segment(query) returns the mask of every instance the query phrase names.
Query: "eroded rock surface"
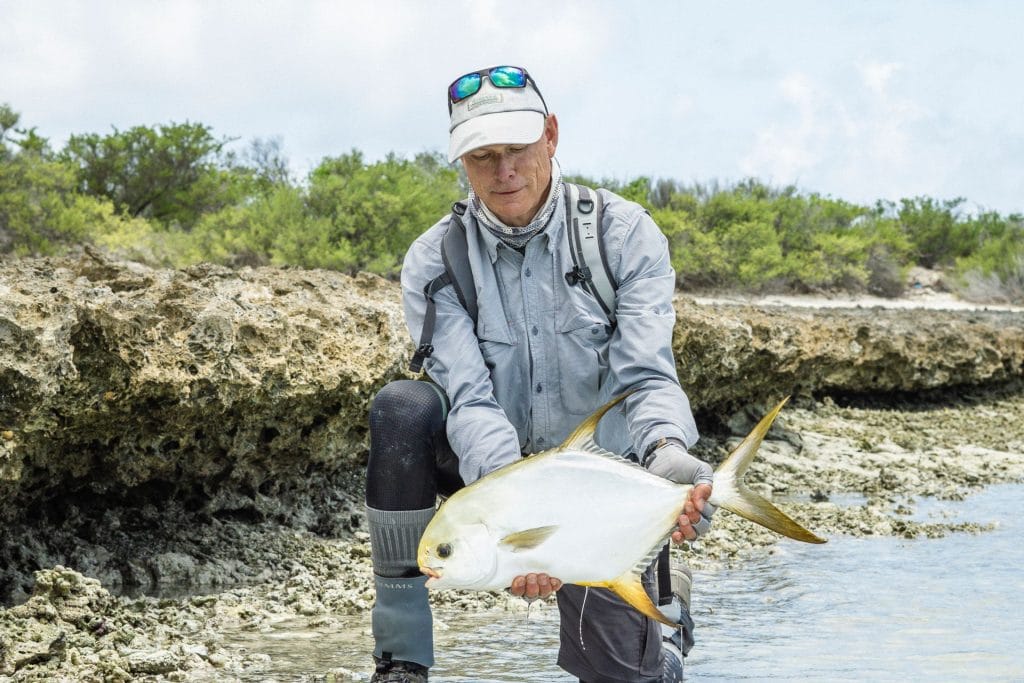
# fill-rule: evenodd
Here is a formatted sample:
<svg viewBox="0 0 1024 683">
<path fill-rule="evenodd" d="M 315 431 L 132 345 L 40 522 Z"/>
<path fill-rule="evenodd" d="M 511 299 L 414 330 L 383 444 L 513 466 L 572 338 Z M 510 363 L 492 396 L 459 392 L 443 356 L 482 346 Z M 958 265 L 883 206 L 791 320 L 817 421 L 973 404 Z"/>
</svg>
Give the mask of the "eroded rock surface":
<svg viewBox="0 0 1024 683">
<path fill-rule="evenodd" d="M 766 404 L 785 394 L 806 395 L 912 393 L 1001 383 L 1018 379 L 1024 372 L 1024 313 L 989 310 L 952 311 L 948 310 L 864 308 L 826 308 L 735 305 L 700 305 L 682 296 L 677 301 L 678 322 L 674 344 L 680 379 L 698 410 L 727 413 L 755 402 Z"/>
<path fill-rule="evenodd" d="M 0 612 L 0 679 L 24 682 L 62 681 L 123 682 L 157 676 L 157 680 L 186 680 L 189 671 L 218 671 L 228 680 L 234 672 L 258 665 L 262 657 L 227 651 L 220 646 L 222 639 L 215 626 L 222 606 L 214 607 L 211 601 L 198 598 L 182 604 L 143 599 L 133 602 L 115 599 L 96 580 L 64 567 L 58 566 L 37 572 L 32 596 L 22 604 Z"/>
<path fill-rule="evenodd" d="M 21 595 L 11 575 L 25 576 L 19 569 L 73 562 L 75 554 L 85 555 L 103 578 L 132 584 L 162 583 L 167 576 L 200 578 L 204 570 L 173 559 L 179 545 L 172 538 L 213 520 L 269 522 L 331 533 L 344 532 L 358 511 L 358 486 L 350 485 L 364 458 L 368 402 L 378 386 L 401 373 L 406 344 L 401 308 L 393 285 L 375 277 L 292 270 L 230 271 L 210 266 L 176 271 L 113 263 L 86 256 L 80 261 L 20 260 L 0 265 L 0 520 L 6 532 L 0 542 L 0 602 Z M 139 539 L 152 535 L 169 541 L 140 555 Z M 225 582 L 259 572 L 217 567 Z"/>
<path fill-rule="evenodd" d="M 157 586 L 179 583 L 213 585 L 255 580 L 276 569 L 245 551 L 255 543 L 273 547 L 279 529 L 295 529 L 345 538 L 360 525 L 360 472 L 365 461 L 367 406 L 378 387 L 404 374 L 411 346 L 403 323 L 397 285 L 373 276 L 290 269 L 229 270 L 212 266 L 164 271 L 87 255 L 78 260 L 27 259 L 0 263 L 0 520 L 6 532 L 0 542 L 0 603 L 26 599 L 33 569 L 66 563 L 103 579 L 104 585 Z M 698 304 L 681 295 L 675 345 L 681 378 L 702 418 L 721 421 L 754 404 L 762 406 L 783 396 L 912 392 L 1007 382 L 1024 375 L 1024 313 L 862 309 L 812 309 Z"/>
</svg>

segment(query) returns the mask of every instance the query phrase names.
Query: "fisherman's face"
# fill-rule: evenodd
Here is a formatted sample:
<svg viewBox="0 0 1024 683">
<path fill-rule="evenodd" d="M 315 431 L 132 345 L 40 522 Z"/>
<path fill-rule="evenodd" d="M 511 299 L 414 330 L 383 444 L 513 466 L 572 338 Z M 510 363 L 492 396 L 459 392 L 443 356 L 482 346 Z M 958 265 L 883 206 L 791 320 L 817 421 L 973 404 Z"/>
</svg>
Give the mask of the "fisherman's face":
<svg viewBox="0 0 1024 683">
<path fill-rule="evenodd" d="M 555 153 L 558 139 L 557 118 L 552 114 L 547 116 L 543 134 L 539 140 L 529 145 L 493 145 L 473 149 L 461 158 L 473 191 L 501 221 L 511 227 L 523 227 L 529 224 L 547 197 L 551 179 L 551 160 Z"/>
</svg>

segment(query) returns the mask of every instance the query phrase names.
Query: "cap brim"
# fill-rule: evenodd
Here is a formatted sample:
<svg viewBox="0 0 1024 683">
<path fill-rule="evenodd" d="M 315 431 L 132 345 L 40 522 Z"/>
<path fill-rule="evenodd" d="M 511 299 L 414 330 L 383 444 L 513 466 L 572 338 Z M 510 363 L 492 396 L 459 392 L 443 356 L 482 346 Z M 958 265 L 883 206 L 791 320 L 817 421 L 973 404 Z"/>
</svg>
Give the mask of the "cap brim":
<svg viewBox="0 0 1024 683">
<path fill-rule="evenodd" d="M 466 153 L 476 148 L 491 145 L 514 144 L 530 144 L 539 140 L 544 130 L 545 116 L 541 112 L 532 111 L 522 111 L 502 112 L 477 116 L 462 123 L 451 131 L 448 158 L 450 164 Z"/>
</svg>

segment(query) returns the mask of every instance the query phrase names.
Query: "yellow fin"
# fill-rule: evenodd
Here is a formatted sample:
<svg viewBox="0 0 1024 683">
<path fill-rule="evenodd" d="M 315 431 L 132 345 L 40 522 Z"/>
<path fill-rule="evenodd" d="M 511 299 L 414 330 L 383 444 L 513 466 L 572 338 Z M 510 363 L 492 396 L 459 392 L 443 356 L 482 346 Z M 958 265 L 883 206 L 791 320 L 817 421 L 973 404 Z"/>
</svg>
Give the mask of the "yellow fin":
<svg viewBox="0 0 1024 683">
<path fill-rule="evenodd" d="M 613 399 L 600 408 L 577 427 L 573 432 L 560 446 L 558 450 L 566 450 L 573 449 L 588 450 L 588 445 L 593 442 L 593 435 L 599 422 L 606 412 L 607 412 L 617 404 L 629 396 L 632 392 L 628 392 Z"/>
<path fill-rule="evenodd" d="M 788 399 L 788 396 L 778 403 L 731 453 L 715 472 L 712 496 L 710 502 L 780 534 L 806 543 L 825 543 L 826 539 L 820 537 L 806 529 L 767 500 L 750 489 L 743 483 L 743 476 L 775 419 Z"/>
<path fill-rule="evenodd" d="M 636 610 L 648 617 L 674 628 L 679 625 L 667 618 L 653 603 L 644 588 L 639 575 L 629 572 L 609 582 L 581 583 L 577 585 L 607 588 L 616 594 Z"/>
<path fill-rule="evenodd" d="M 546 540 L 559 528 L 556 524 L 551 526 L 538 527 L 512 533 L 501 539 L 500 543 L 506 545 L 512 546 L 513 552 L 517 552 L 534 548 L 540 545 Z"/>
</svg>

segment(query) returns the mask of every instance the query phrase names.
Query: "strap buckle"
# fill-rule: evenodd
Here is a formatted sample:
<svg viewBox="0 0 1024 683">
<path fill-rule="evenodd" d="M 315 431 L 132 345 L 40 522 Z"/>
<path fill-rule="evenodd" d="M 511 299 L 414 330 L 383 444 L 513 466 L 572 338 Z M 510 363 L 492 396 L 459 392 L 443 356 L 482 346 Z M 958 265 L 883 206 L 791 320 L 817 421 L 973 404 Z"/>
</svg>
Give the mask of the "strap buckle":
<svg viewBox="0 0 1024 683">
<path fill-rule="evenodd" d="M 580 266 L 576 265 L 573 269 L 565 274 L 565 279 L 570 286 L 574 286 L 581 282 L 591 282 L 591 272 L 589 268 L 585 266 L 581 268 Z"/>
<path fill-rule="evenodd" d="M 420 372 L 422 369 L 423 361 L 427 358 L 431 356 L 434 350 L 434 346 L 429 343 L 424 343 L 419 346 L 411 359 L 409 368 L 413 372 Z"/>
</svg>

